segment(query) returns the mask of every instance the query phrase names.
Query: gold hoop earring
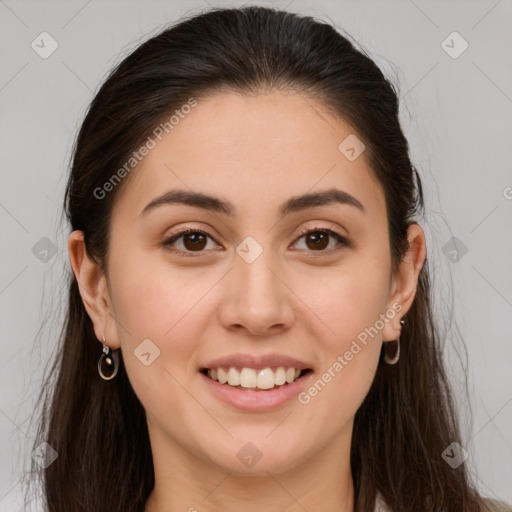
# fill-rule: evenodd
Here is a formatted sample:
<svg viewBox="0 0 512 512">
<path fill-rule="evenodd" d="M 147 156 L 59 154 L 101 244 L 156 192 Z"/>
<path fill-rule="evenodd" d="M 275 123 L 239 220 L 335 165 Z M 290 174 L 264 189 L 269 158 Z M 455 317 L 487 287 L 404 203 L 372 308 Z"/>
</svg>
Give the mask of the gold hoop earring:
<svg viewBox="0 0 512 512">
<path fill-rule="evenodd" d="M 98 361 L 98 372 L 101 378 L 105 380 L 110 380 L 114 378 L 117 374 L 119 366 L 118 350 L 114 351 L 109 347 L 106 343 L 105 337 L 103 335 L 103 344 L 102 353 Z M 110 371 L 110 373 L 106 375 L 103 371 L 102 366 L 104 363 Z"/>
</svg>

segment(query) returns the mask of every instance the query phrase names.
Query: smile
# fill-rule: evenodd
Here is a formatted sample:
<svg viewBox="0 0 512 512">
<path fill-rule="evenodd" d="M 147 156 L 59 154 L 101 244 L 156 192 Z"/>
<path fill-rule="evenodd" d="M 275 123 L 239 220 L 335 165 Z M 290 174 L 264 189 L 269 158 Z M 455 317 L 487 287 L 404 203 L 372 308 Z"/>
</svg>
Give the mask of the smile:
<svg viewBox="0 0 512 512">
<path fill-rule="evenodd" d="M 268 367 L 258 370 L 247 367 L 239 368 L 235 367 L 223 368 L 203 368 L 202 373 L 211 379 L 232 388 L 248 391 L 259 391 L 275 389 L 288 385 L 294 382 L 304 375 L 312 371 L 309 369 L 300 369 L 280 366 L 278 367 Z"/>
</svg>

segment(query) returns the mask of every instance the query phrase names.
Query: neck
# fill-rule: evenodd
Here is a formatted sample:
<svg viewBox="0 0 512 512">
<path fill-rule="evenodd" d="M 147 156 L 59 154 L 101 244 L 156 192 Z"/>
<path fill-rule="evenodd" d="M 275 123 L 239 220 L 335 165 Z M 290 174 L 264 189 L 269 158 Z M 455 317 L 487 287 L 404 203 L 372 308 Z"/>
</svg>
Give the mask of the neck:
<svg viewBox="0 0 512 512">
<path fill-rule="evenodd" d="M 284 512 L 303 512 L 307 510 L 318 512 L 354 512 L 354 491 L 350 463 L 351 427 L 347 435 L 339 435 L 309 459 L 305 458 L 285 471 L 268 471 L 258 463 L 253 468 L 260 467 L 258 474 L 243 474 L 227 467 L 222 467 L 197 457 L 181 445 L 176 444 L 161 432 L 154 431 L 150 434 L 152 445 L 155 474 L 155 486 L 146 504 L 144 512 L 166 512 L 170 511 L 197 512 L 227 512 L 243 510 L 247 512 L 275 511 Z M 154 449 L 157 445 L 165 449 Z"/>
</svg>

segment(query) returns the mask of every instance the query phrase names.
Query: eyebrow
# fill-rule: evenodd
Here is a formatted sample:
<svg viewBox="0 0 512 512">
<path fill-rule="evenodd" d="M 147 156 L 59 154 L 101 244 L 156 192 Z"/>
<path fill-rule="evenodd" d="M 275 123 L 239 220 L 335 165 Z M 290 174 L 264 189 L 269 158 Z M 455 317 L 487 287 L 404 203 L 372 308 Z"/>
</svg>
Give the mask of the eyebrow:
<svg viewBox="0 0 512 512">
<path fill-rule="evenodd" d="M 181 204 L 225 214 L 231 217 L 236 216 L 236 209 L 233 204 L 228 201 L 198 192 L 182 190 L 172 190 L 160 196 L 155 198 L 143 209 L 140 215 L 144 215 L 158 207 L 163 205 L 176 204 Z M 279 214 L 283 217 L 288 214 L 319 206 L 323 206 L 337 203 L 354 206 L 362 212 L 366 211 L 360 201 L 350 194 L 338 189 L 332 188 L 328 190 L 291 197 L 279 207 Z"/>
</svg>

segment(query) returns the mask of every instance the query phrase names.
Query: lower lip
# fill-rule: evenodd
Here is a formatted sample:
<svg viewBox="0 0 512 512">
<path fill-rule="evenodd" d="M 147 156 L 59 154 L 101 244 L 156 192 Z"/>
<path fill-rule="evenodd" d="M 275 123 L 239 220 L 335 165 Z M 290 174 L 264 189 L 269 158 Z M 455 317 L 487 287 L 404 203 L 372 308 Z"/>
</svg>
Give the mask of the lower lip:
<svg viewBox="0 0 512 512">
<path fill-rule="evenodd" d="M 212 379 L 199 371 L 200 376 L 211 391 L 216 396 L 222 401 L 239 409 L 256 412 L 263 412 L 272 410 L 277 408 L 288 402 L 298 395 L 306 385 L 313 373 L 311 372 L 302 376 L 297 380 L 289 384 L 284 385 L 278 388 L 265 391 L 246 391 L 228 386 Z"/>
</svg>

